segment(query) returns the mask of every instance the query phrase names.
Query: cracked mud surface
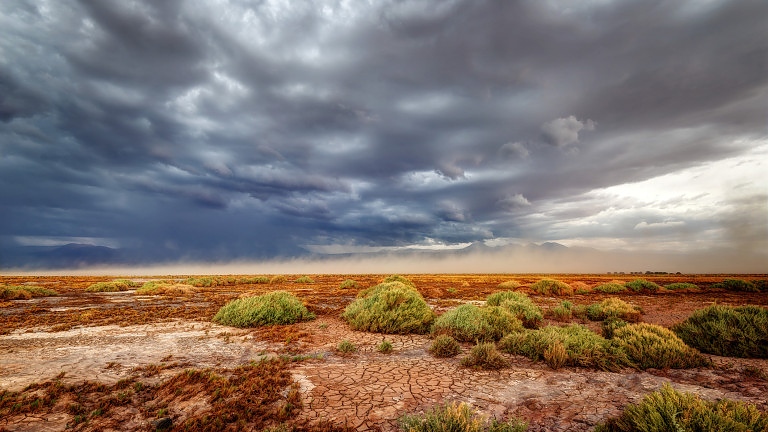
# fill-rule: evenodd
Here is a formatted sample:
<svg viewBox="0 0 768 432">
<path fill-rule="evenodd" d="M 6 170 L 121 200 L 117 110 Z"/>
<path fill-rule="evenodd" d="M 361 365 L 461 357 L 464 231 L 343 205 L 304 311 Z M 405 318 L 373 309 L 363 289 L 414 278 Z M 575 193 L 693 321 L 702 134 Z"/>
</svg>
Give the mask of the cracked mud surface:
<svg viewBox="0 0 768 432">
<path fill-rule="evenodd" d="M 131 292 L 107 294 L 87 294 L 82 291 L 92 280 L 61 278 L 50 284 L 63 295 L 57 297 L 1 303 L 0 314 L 6 328 L 0 338 L 0 390 L 18 391 L 33 383 L 51 379 L 64 372 L 63 383 L 96 381 L 111 385 L 151 365 L 163 365 L 159 373 L 142 379 L 148 384 L 158 384 L 185 369 L 230 369 L 254 360 L 282 354 L 312 357 L 288 364 L 291 376 L 298 385 L 302 401 L 296 420 L 327 421 L 360 430 L 397 430 L 397 419 L 404 414 L 422 411 L 445 401 L 467 401 L 484 414 L 501 419 L 516 416 L 529 421 L 531 431 L 586 431 L 605 418 L 618 415 L 624 407 L 669 382 L 678 390 L 694 392 L 709 400 L 725 398 L 753 403 L 763 410 L 768 409 L 768 360 L 713 357 L 716 368 L 637 371 L 629 369 L 615 373 L 568 367 L 556 370 L 519 356 L 506 356 L 512 367 L 498 371 L 481 371 L 460 367 L 460 359 L 472 346 L 464 343 L 462 356 L 438 360 L 427 353 L 431 339 L 425 335 L 384 335 L 352 331 L 339 317 L 339 311 L 354 298 L 355 291 L 338 290 L 339 283 L 349 276 L 317 276 L 315 285 L 235 286 L 199 289 L 191 298 L 140 297 Z M 263 292 L 284 288 L 299 295 L 319 316 L 315 321 L 264 329 L 235 329 L 210 323 L 211 316 L 223 303 L 247 291 Z M 618 296 L 644 308 L 643 321 L 669 326 L 687 317 L 692 311 L 716 301 L 720 303 L 768 305 L 766 294 L 738 294 L 715 291 L 686 293 L 629 294 Z M 411 279 L 437 312 L 457 304 L 485 298 L 503 279 L 537 279 L 536 276 L 413 276 Z M 9 430 L 63 430 L 73 417 L 61 408 L 35 414 L 0 419 L 0 427 Z M 97 420 L 81 425 L 83 430 L 145 430 L 152 419 L 139 409 L 122 407 L 109 411 L 111 422 Z M 180 420 L 207 403 L 199 398 L 168 408 L 170 416 Z M 607 295 L 595 293 L 567 298 L 577 304 L 596 303 Z M 335 350 L 341 340 L 350 340 L 358 351 L 344 356 Z M 531 296 L 542 308 L 558 304 L 563 298 Z M 381 276 L 351 276 L 365 287 L 375 284 Z M 378 353 L 376 346 L 386 338 L 394 347 L 390 354 Z M 598 275 L 580 279 L 591 285 L 601 282 Z M 2 283 L 26 282 L 5 278 Z M 85 321 L 82 315 L 95 310 Z"/>
</svg>

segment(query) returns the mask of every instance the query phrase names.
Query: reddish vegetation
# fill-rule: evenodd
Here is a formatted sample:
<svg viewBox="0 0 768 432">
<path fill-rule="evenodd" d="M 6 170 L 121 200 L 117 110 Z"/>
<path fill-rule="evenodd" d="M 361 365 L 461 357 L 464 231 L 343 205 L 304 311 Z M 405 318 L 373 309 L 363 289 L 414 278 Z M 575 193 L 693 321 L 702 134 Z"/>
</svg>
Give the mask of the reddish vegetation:
<svg viewBox="0 0 768 432">
<path fill-rule="evenodd" d="M 297 430 L 395 430 L 398 416 L 450 400 L 470 401 L 486 414 L 500 417 L 519 416 L 531 422 L 531 430 L 590 430 L 593 425 L 667 381 L 708 398 L 726 397 L 756 403 L 762 410 L 768 409 L 768 360 L 712 357 L 717 367 L 686 370 L 609 373 L 566 367 L 556 371 L 518 356 L 504 355 L 511 367 L 496 371 L 460 367 L 461 357 L 438 359 L 427 353 L 432 340 L 426 335 L 382 335 L 351 331 L 339 316 L 359 291 L 379 283 L 386 275 L 311 275 L 314 283 L 296 283 L 297 275 L 288 275 L 283 282 L 272 284 L 235 284 L 196 288 L 185 296 L 137 296 L 134 292 L 90 293 L 84 291 L 92 283 L 113 279 L 104 277 L 0 276 L 0 285 L 35 285 L 56 290 L 60 296 L 0 302 L 0 367 L 0 392 L 0 430 L 33 430 L 47 423 L 49 428 L 153 430 L 167 416 L 175 430 L 259 430 L 280 425 Z M 768 279 L 765 275 L 406 275 L 437 313 L 468 301 L 484 300 L 501 282 L 515 280 L 543 310 L 567 299 L 575 305 L 588 305 L 616 296 L 643 309 L 642 321 L 668 327 L 687 318 L 694 310 L 713 304 L 768 306 L 768 293 L 727 292 L 712 286 L 730 276 L 754 281 Z M 228 329 L 209 323 L 223 304 L 246 293 L 259 294 L 277 290 L 289 291 L 301 299 L 318 317 L 317 321 L 255 329 Z M 200 347 L 211 346 L 204 358 L 175 347 L 173 339 L 153 352 L 136 352 L 109 357 L 115 346 L 128 346 L 128 337 L 108 325 L 124 326 L 126 334 L 147 334 L 151 338 L 173 325 L 184 326 L 189 343 Z M 74 349 L 72 343 L 99 353 L 99 358 L 89 359 L 96 369 L 67 369 L 71 363 L 47 363 L 35 370 L 55 370 L 32 381 L 23 373 L 40 356 L 58 349 Z M 588 291 L 597 285 L 617 280 L 624 282 L 643 277 L 662 286 L 679 281 L 697 284 L 700 290 L 607 294 Z M 528 286 L 545 277 L 567 282 L 579 293 L 565 298 L 533 294 Z M 359 351 L 343 357 L 334 350 L 341 340 L 350 340 Z M 548 324 L 583 323 L 599 333 L 599 324 L 576 319 L 547 320 Z M 385 339 L 393 344 L 393 353 L 384 355 L 375 349 Z M 340 288 L 341 283 L 349 278 L 358 282 L 359 288 Z M 82 334 L 88 328 L 96 329 L 90 340 Z M 472 344 L 462 344 L 463 355 L 469 354 Z M 93 376 L 108 376 L 103 383 Z M 64 338 L 65 329 L 76 334 Z"/>
</svg>

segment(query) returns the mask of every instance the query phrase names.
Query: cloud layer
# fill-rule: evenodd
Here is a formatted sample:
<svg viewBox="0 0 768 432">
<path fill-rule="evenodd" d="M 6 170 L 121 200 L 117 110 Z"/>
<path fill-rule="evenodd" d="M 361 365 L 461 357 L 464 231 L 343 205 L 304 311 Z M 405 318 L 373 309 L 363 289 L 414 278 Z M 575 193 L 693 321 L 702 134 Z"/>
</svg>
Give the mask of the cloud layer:
<svg viewBox="0 0 768 432">
<path fill-rule="evenodd" d="M 768 6 L 765 2 L 553 1 L 384 1 L 371 4 L 351 1 L 147 1 L 83 0 L 70 2 L 21 0 L 0 5 L 0 268 L 23 246 L 61 244 L 83 237 L 91 244 L 121 249 L 147 261 L 292 257 L 324 250 L 450 245 L 472 242 L 558 241 L 568 245 L 686 252 L 708 247 L 731 248 L 764 255 L 768 250 L 768 187 L 763 179 L 768 152 L 764 102 L 768 96 Z"/>
</svg>

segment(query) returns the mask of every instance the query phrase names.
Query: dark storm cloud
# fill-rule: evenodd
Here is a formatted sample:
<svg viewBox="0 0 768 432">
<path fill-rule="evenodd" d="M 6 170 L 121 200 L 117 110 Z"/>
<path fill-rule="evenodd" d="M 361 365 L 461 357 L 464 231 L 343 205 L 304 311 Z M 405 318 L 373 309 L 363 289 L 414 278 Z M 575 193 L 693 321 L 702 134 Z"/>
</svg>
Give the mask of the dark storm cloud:
<svg viewBox="0 0 768 432">
<path fill-rule="evenodd" d="M 102 238 L 155 257 L 210 259 L 297 254 L 308 244 L 391 246 L 434 241 L 450 243 L 512 237 L 547 241 L 556 231 L 566 238 L 607 232 L 554 230 L 529 221 L 538 214 L 554 225 L 592 216 L 621 203 L 599 205 L 581 195 L 610 186 L 641 181 L 746 154 L 765 139 L 764 99 L 768 91 L 768 6 L 765 2 L 565 1 L 392 1 L 368 5 L 340 2 L 221 1 L 217 2 L 83 0 L 78 2 L 22 1 L 0 4 L 0 196 L 2 246 L 17 238 Z M 658 225 L 660 215 L 636 214 L 613 226 L 660 236 L 680 225 Z M 690 220 L 680 222 L 703 230 L 732 225 L 722 220 L 700 226 Z"/>
</svg>

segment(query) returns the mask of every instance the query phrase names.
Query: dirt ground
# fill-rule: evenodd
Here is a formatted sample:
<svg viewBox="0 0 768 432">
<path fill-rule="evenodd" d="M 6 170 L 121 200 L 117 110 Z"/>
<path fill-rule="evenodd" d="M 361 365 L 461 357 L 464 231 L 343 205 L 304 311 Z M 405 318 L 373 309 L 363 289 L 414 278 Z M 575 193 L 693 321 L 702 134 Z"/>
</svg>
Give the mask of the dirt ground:
<svg viewBox="0 0 768 432">
<path fill-rule="evenodd" d="M 749 402 L 768 411 L 768 360 L 712 357 L 715 367 L 684 370 L 626 370 L 616 373 L 569 367 L 556 370 L 519 356 L 506 356 L 513 366 L 499 371 L 481 371 L 460 367 L 460 357 L 438 360 L 427 353 L 431 340 L 428 335 L 385 335 L 351 331 L 339 315 L 361 289 L 378 284 L 386 275 L 312 275 L 313 283 L 293 283 L 301 275 L 286 275 L 286 281 L 274 284 L 241 284 L 195 288 L 192 292 L 175 296 L 140 296 L 134 290 L 112 293 L 85 293 L 91 283 L 115 279 L 110 277 L 0 276 L 0 285 L 35 285 L 56 290 L 60 296 L 0 302 L 0 409 L 0 430 L 19 431 L 100 430 L 151 430 L 171 424 L 173 430 L 192 418 L 204 419 L 186 430 L 205 430 L 204 422 L 235 409 L 219 402 L 224 386 L 211 393 L 206 392 L 223 381 L 235 390 L 244 369 L 237 368 L 266 358 L 281 358 L 286 379 L 275 393 L 261 400 L 282 408 L 243 423 L 255 430 L 284 423 L 310 429 L 397 430 L 397 419 L 404 414 L 420 412 L 447 401 L 466 401 L 487 416 L 504 419 L 515 416 L 529 421 L 531 431 L 585 431 L 668 382 L 678 390 L 694 392 L 709 400 L 724 398 Z M 437 313 L 469 301 L 482 301 L 488 294 L 499 291 L 498 283 L 515 279 L 543 310 L 567 300 L 577 305 L 595 303 L 613 295 L 642 308 L 642 321 L 671 327 L 698 309 L 714 304 L 768 306 L 767 293 L 731 293 L 711 287 L 726 275 L 407 275 Z M 293 325 L 256 329 L 239 329 L 212 324 L 211 318 L 224 303 L 246 293 L 262 293 L 281 289 L 298 295 L 318 319 Z M 550 297 L 531 294 L 527 286 L 547 276 L 586 288 L 613 280 L 626 281 L 641 277 L 663 285 L 674 282 L 690 282 L 699 285 L 700 291 L 604 294 L 595 292 L 564 297 Z M 344 339 L 358 347 L 354 354 L 341 354 L 335 348 Z M 391 354 L 379 353 L 376 347 L 385 339 L 394 345 Z M 192 380 L 192 370 L 208 371 L 208 382 Z M 339 284 L 348 278 L 359 282 L 359 288 L 341 289 Z M 735 276 L 744 279 L 766 279 L 765 275 Z M 598 324 L 583 322 L 599 333 Z M 462 349 L 466 354 L 472 346 L 466 343 Z"/>
</svg>

